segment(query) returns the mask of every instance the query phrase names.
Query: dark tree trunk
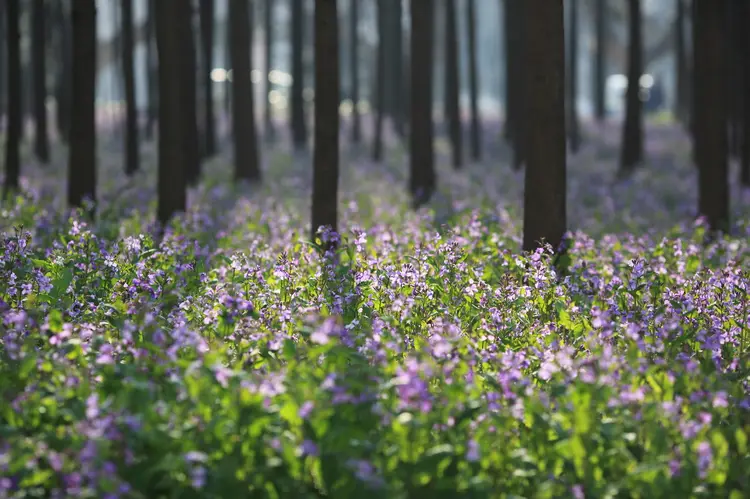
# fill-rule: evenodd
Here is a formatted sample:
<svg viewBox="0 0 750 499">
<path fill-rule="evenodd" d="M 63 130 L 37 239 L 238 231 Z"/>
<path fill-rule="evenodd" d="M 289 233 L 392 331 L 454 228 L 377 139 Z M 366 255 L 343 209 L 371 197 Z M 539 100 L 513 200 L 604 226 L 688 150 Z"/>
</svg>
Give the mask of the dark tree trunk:
<svg viewBox="0 0 750 499">
<path fill-rule="evenodd" d="M 5 149 L 5 171 L 4 194 L 17 190 L 19 186 L 20 166 L 20 146 L 22 121 L 21 98 L 21 73 L 20 50 L 20 0 L 9 0 L 5 2 L 6 26 L 7 70 L 6 69 L 8 103 L 7 130 Z"/>
<path fill-rule="evenodd" d="M 96 76 L 97 61 L 96 56 L 97 37 L 96 30 L 96 0 L 75 0 L 71 2 L 72 14 L 72 49 L 71 122 L 69 155 L 68 202 L 72 207 L 84 207 L 84 199 L 88 198 L 92 203 L 90 215 L 94 214 L 96 199 L 96 133 L 95 110 Z"/>
<path fill-rule="evenodd" d="M 155 4 L 156 0 L 148 0 L 147 5 L 148 9 L 147 13 L 145 42 L 146 54 L 147 90 L 148 94 L 147 117 L 145 131 L 145 138 L 152 141 L 154 127 L 157 120 L 159 87 L 158 76 L 157 58 L 155 52 L 155 48 L 156 44 L 154 28 L 155 24 Z"/>
<path fill-rule="evenodd" d="M 725 26 L 727 2 L 712 0 L 695 0 L 694 37 L 696 86 L 695 125 L 696 157 L 699 174 L 699 214 L 705 216 L 711 230 L 725 232 L 729 227 L 729 193 L 727 177 L 728 149 L 726 80 L 725 82 L 727 52 Z"/>
<path fill-rule="evenodd" d="M 411 29 L 410 128 L 410 169 L 409 188 L 415 208 L 429 201 L 435 189 L 436 179 L 434 164 L 432 108 L 433 110 L 433 56 L 434 6 L 432 2 L 410 1 Z"/>
<path fill-rule="evenodd" d="M 5 2 L 0 2 L 0 119 L 6 114 L 8 101 L 7 94 L 7 30 L 6 7 Z"/>
<path fill-rule="evenodd" d="M 314 135 L 312 216 L 312 239 L 315 240 L 319 227 L 326 226 L 337 231 L 337 209 L 339 166 L 339 114 L 340 90 L 338 21 L 336 0 L 315 0 L 315 81 L 316 95 Z M 336 247 L 336 241 L 321 241 L 329 248 Z"/>
<path fill-rule="evenodd" d="M 505 0 L 506 10 L 506 32 L 507 39 L 506 43 L 507 73 L 507 114 L 506 135 L 510 140 L 513 150 L 512 167 L 516 170 L 520 170 L 524 165 L 526 148 L 525 141 L 525 129 L 526 115 L 523 107 L 525 90 L 522 75 L 526 64 L 525 55 L 525 28 L 524 23 L 517 21 L 526 15 L 526 7 L 525 0 Z"/>
<path fill-rule="evenodd" d="M 214 109 L 213 88 L 213 82 L 210 75 L 214 65 L 214 0 L 201 0 L 199 5 L 200 11 L 201 45 L 203 62 L 205 67 L 202 73 L 205 108 L 204 125 L 204 153 L 206 157 L 213 157 L 216 153 L 216 135 Z"/>
<path fill-rule="evenodd" d="M 563 2 L 550 2 L 546 0 L 526 0 L 528 7 L 523 18 L 517 22 L 525 24 L 526 51 L 525 70 L 526 101 L 525 106 L 528 126 L 527 159 L 525 177 L 523 250 L 531 251 L 548 242 L 558 253 L 565 251 L 562 244 L 566 228 L 566 150 L 565 125 L 565 47 Z"/>
<path fill-rule="evenodd" d="M 742 61 L 741 59 L 742 80 L 744 97 L 742 101 L 743 113 L 742 136 L 741 141 L 742 152 L 740 158 L 740 182 L 742 186 L 746 188 L 750 187 L 750 78 L 750 30 L 744 29 L 741 33 L 740 41 L 741 45 L 740 50 Z M 746 2 L 741 2 L 741 19 L 750 19 L 750 3 Z"/>
<path fill-rule="evenodd" d="M 233 72 L 233 95 L 232 110 L 235 171 L 235 178 L 241 180 L 260 181 L 261 177 L 259 165 L 255 120 L 253 90 L 251 75 L 252 64 L 251 59 L 252 52 L 250 10 L 249 0 L 229 0 L 229 25 L 231 41 L 230 49 Z"/>
<path fill-rule="evenodd" d="M 450 139 L 452 147 L 452 164 L 455 169 L 460 169 L 463 162 L 463 149 L 461 116 L 459 98 L 459 89 L 460 85 L 459 76 L 457 17 L 456 0 L 445 0 L 446 14 L 446 62 L 445 66 L 446 74 L 446 93 L 447 101 L 446 105 Z"/>
<path fill-rule="evenodd" d="M 620 168 L 620 176 L 627 176 L 634 170 L 643 159 L 643 140 L 642 103 L 640 97 L 640 79 L 642 75 L 642 67 L 641 0 L 628 0 L 629 12 L 629 39 L 626 102 L 626 110 L 623 134 Z"/>
<path fill-rule="evenodd" d="M 352 113 L 352 142 L 356 144 L 360 143 L 362 138 L 361 129 L 361 118 L 359 112 L 358 103 L 360 98 L 359 91 L 359 37 L 358 33 L 359 13 L 359 8 L 360 0 L 350 0 L 350 22 L 349 26 L 350 30 L 350 73 L 351 79 L 350 83 L 351 89 Z"/>
<path fill-rule="evenodd" d="M 33 0 L 32 7 L 32 48 L 34 111 L 35 133 L 34 151 L 37 158 L 43 164 L 49 163 L 50 157 L 46 102 L 47 98 L 46 79 L 47 74 L 46 67 L 46 16 L 44 0 Z"/>
<path fill-rule="evenodd" d="M 606 80 L 606 57 L 607 23 L 608 21 L 606 0 L 594 0 L 595 16 L 595 36 L 594 67 L 594 80 L 593 84 L 594 98 L 594 107 L 595 117 L 597 121 L 602 122 L 606 116 L 605 92 Z"/>
<path fill-rule="evenodd" d="M 67 142 L 69 137 L 70 120 L 71 92 L 70 86 L 72 79 L 71 73 L 72 57 L 70 18 L 67 9 L 68 2 L 52 2 L 50 11 L 57 36 L 57 46 L 55 54 L 58 59 L 55 80 L 55 91 L 56 109 L 55 118 L 57 130 L 62 141 Z"/>
<path fill-rule="evenodd" d="M 383 157 L 383 126 L 386 103 L 386 50 L 386 12 L 387 6 L 386 1 L 382 0 L 377 3 L 377 19 L 378 39 L 376 73 L 376 89 L 375 102 L 376 110 L 373 142 L 372 159 L 375 161 L 382 161 Z"/>
<path fill-rule="evenodd" d="M 569 145 L 572 153 L 576 154 L 579 150 L 581 141 L 579 119 L 577 108 L 577 89 L 578 55 L 578 0 L 569 0 L 569 9 L 568 58 L 567 105 L 567 128 Z"/>
<path fill-rule="evenodd" d="M 291 116 L 292 138 L 295 149 L 300 150 L 307 148 L 307 130 L 305 118 L 304 92 L 304 69 L 303 50 L 305 14 L 302 0 L 291 0 L 292 4 L 292 44 L 291 48 L 292 56 L 292 72 L 291 105 Z"/>
<path fill-rule="evenodd" d="M 198 183 L 201 174 L 200 135 L 198 129 L 197 104 L 197 73 L 196 48 L 193 30 L 193 11 L 192 2 L 188 0 L 184 11 L 180 13 L 186 18 L 177 23 L 177 28 L 179 28 L 182 42 L 182 48 L 181 52 L 182 58 L 180 69 L 182 73 L 182 83 L 185 87 L 185 92 L 180 94 L 183 98 L 182 111 L 182 117 L 186 135 L 184 144 L 187 154 L 185 166 L 186 170 L 186 180 L 189 185 L 194 185 Z"/>
<path fill-rule="evenodd" d="M 392 73 L 389 78 L 391 84 L 392 90 L 391 106 L 392 110 L 391 114 L 395 132 L 400 137 L 405 136 L 404 88 L 404 78 L 403 74 L 404 64 L 403 32 L 402 25 L 403 11 L 402 0 L 392 0 L 392 9 L 389 9 L 388 22 L 387 37 L 392 40 L 392 50 L 390 51 L 393 61 L 389 65 Z"/>
<path fill-rule="evenodd" d="M 683 123 L 686 123 L 687 113 L 687 96 L 686 83 L 688 78 L 687 71 L 687 59 L 685 43 L 685 0 L 676 0 L 675 37 L 675 117 Z"/>
<path fill-rule="evenodd" d="M 478 107 L 478 77 L 476 35 L 476 0 L 468 0 L 467 5 L 467 25 L 469 76 L 470 105 L 471 117 L 470 141 L 472 158 L 475 162 L 481 160 L 481 138 L 480 121 Z"/>
<path fill-rule="evenodd" d="M 133 52 L 134 48 L 133 23 L 133 0 L 122 0 L 121 6 L 122 12 L 122 55 L 126 110 L 125 161 L 125 173 L 130 176 L 139 170 L 139 154 L 138 121 L 135 87 L 134 62 Z"/>
<path fill-rule="evenodd" d="M 272 92 L 272 84 L 270 74 L 273 69 L 274 23 L 274 0 L 266 0 L 264 13 L 265 17 L 264 21 L 265 31 L 265 92 L 264 119 L 266 139 L 271 140 L 275 139 L 275 130 L 273 124 L 271 90 Z"/>
<path fill-rule="evenodd" d="M 163 229 L 176 213 L 186 211 L 186 192 L 185 165 L 189 152 L 184 143 L 187 134 L 182 107 L 185 99 L 182 95 L 190 90 L 182 82 L 183 74 L 184 56 L 180 53 L 183 49 L 184 36 L 182 32 L 185 28 L 174 23 L 185 23 L 189 18 L 189 0 L 171 0 L 167 1 L 154 1 L 154 15 L 156 42 L 159 62 L 158 67 L 159 100 L 158 113 L 158 197 L 157 218 Z"/>
<path fill-rule="evenodd" d="M 739 2 L 729 1 L 726 8 L 727 17 L 726 21 L 727 25 L 728 43 L 727 85 L 729 130 L 729 151 L 730 157 L 740 159 L 741 151 L 743 94 L 744 86 L 742 82 L 743 75 L 742 68 L 743 48 L 741 44 L 742 32 L 747 29 L 748 19 L 742 16 L 743 6 L 747 0 Z"/>
</svg>

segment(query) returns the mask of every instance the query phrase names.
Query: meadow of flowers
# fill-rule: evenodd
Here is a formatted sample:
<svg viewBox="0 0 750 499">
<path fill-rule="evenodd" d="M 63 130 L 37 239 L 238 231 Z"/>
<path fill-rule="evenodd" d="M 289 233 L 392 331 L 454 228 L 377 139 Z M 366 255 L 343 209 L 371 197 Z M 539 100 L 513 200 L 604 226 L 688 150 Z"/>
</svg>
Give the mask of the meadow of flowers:
<svg viewBox="0 0 750 499">
<path fill-rule="evenodd" d="M 402 191 L 404 152 L 393 147 L 389 167 L 344 157 L 341 225 L 339 254 L 323 254 L 306 241 L 310 185 L 305 163 L 280 153 L 267 154 L 263 187 L 233 186 L 225 159 L 207 165 L 206 182 L 190 193 L 190 208 L 157 243 L 153 226 L 153 172 L 122 183 L 117 160 L 104 165 L 100 215 L 95 223 L 61 209 L 61 171 L 26 169 L 25 194 L 3 205 L 0 218 L 0 497 L 195 498 L 367 498 L 561 498 L 750 497 L 750 297 L 749 208 L 735 191 L 736 233 L 704 246 L 702 225 L 692 220 L 696 183 L 684 137 L 660 128 L 649 132 L 648 163 L 632 180 L 614 185 L 606 132 L 571 162 L 569 193 L 572 239 L 566 276 L 556 277 L 548 251 L 520 255 L 522 175 L 489 161 L 454 174 L 441 166 L 441 191 L 432 206 L 414 213 Z"/>
</svg>

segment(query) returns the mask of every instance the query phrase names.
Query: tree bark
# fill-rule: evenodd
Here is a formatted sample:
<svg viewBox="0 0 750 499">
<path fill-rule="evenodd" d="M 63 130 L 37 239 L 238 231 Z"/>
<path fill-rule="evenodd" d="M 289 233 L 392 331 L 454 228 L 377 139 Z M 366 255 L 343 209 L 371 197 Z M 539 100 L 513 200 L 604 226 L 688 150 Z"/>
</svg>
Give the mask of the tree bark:
<svg viewBox="0 0 750 499">
<path fill-rule="evenodd" d="M 8 104 L 7 131 L 5 150 L 5 173 L 4 192 L 6 196 L 11 192 L 17 190 L 19 186 L 20 168 L 20 147 L 22 120 L 21 97 L 20 29 L 20 0 L 6 0 L 5 4 L 6 26 L 7 68 L 5 72 L 7 79 Z"/>
<path fill-rule="evenodd" d="M 685 42 L 685 5 L 684 0 L 676 0 L 675 35 L 675 107 L 674 113 L 677 119 L 683 123 L 686 123 L 687 113 L 687 93 L 686 89 L 687 73 L 687 66 Z"/>
<path fill-rule="evenodd" d="M 373 142 L 372 159 L 377 162 L 382 161 L 383 157 L 383 129 L 384 115 L 386 111 L 386 50 L 386 15 L 387 5 L 384 0 L 377 1 L 377 21 L 378 39 L 376 69 L 376 88 L 375 103 L 376 109 Z"/>
<path fill-rule="evenodd" d="M 184 143 L 186 136 L 182 109 L 185 99 L 182 95 L 190 90 L 182 82 L 184 72 L 181 68 L 184 57 L 181 53 L 184 40 L 183 27 L 175 26 L 174 23 L 184 23 L 188 17 L 186 13 L 190 8 L 187 0 L 172 0 L 168 1 L 154 1 L 154 17 L 158 58 L 158 75 L 159 95 L 158 118 L 158 195 L 157 218 L 163 230 L 176 213 L 186 211 L 186 193 L 185 164 L 189 153 Z"/>
<path fill-rule="evenodd" d="M 741 31 L 740 41 L 741 45 L 740 50 L 742 61 L 741 60 L 742 81 L 744 92 L 744 97 L 742 101 L 743 115 L 741 146 L 742 150 L 740 158 L 740 182 L 743 187 L 750 188 L 750 96 L 750 55 L 750 30 L 746 29 Z M 740 7 L 741 11 L 740 15 L 742 19 L 746 19 L 750 18 L 750 3 L 746 2 L 742 2 Z"/>
<path fill-rule="evenodd" d="M 125 163 L 125 173 L 130 176 L 139 170 L 139 154 L 138 121 L 135 84 L 133 48 L 134 41 L 133 34 L 133 0 L 122 0 L 121 6 L 122 12 L 122 55 L 126 110 Z"/>
<path fill-rule="evenodd" d="M 249 0 L 229 0 L 229 25 L 231 41 L 230 49 L 231 53 L 233 77 L 232 85 L 233 89 L 232 113 L 234 146 L 235 176 L 236 180 L 247 180 L 255 182 L 261 180 L 258 155 L 257 136 L 255 125 L 254 98 L 251 76 L 252 64 L 252 42 Z"/>
<path fill-rule="evenodd" d="M 158 99 L 159 89 L 157 59 L 155 52 L 154 54 L 156 44 L 154 28 L 155 24 L 155 6 L 156 0 L 147 0 L 147 16 L 145 26 L 145 49 L 147 80 L 147 117 L 145 131 L 145 136 L 146 140 L 152 140 L 154 127 L 157 120 L 158 108 Z"/>
<path fill-rule="evenodd" d="M 352 137 L 351 139 L 354 144 L 359 144 L 362 138 L 361 125 L 361 118 L 359 112 L 358 104 L 360 99 L 359 90 L 359 37 L 358 33 L 359 13 L 359 8 L 360 0 L 350 0 L 350 18 L 349 25 L 350 31 L 349 35 L 350 41 L 350 73 L 351 79 L 350 83 L 351 89 L 352 113 Z"/>
<path fill-rule="evenodd" d="M 387 37 L 392 39 L 392 57 L 390 81 L 392 89 L 392 117 L 394 130 L 399 137 L 403 137 L 405 133 L 404 98 L 404 80 L 403 71 L 404 67 L 402 18 L 403 14 L 402 0 L 392 0 L 392 4 L 388 18 L 388 33 Z"/>
<path fill-rule="evenodd" d="M 628 0 L 630 18 L 629 23 L 629 46 L 627 78 L 628 83 L 626 94 L 626 112 L 623 133 L 620 167 L 619 175 L 624 176 L 631 174 L 643 159 L 643 138 L 642 109 L 640 79 L 642 75 L 642 39 L 641 28 L 642 24 L 640 0 Z"/>
<path fill-rule="evenodd" d="M 295 149 L 302 150 L 307 147 L 307 130 L 305 118 L 304 92 L 304 67 L 303 56 L 304 24 L 305 18 L 302 0 L 292 0 L 292 34 L 291 54 L 292 60 L 291 66 L 292 70 L 291 107 L 291 118 L 292 138 Z"/>
<path fill-rule="evenodd" d="M 471 119 L 470 140 L 472 159 L 477 162 L 481 159 L 481 134 L 479 113 L 478 106 L 478 77 L 476 35 L 476 0 L 468 0 L 467 5 L 467 23 L 469 78 L 470 104 Z"/>
<path fill-rule="evenodd" d="M 7 19 L 5 2 L 0 2 L 0 118 L 6 115 L 8 102 L 7 91 L 7 23 Z"/>
<path fill-rule="evenodd" d="M 579 150 L 581 140 L 579 118 L 577 108 L 578 44 L 578 0 L 569 0 L 568 4 L 569 6 L 568 60 L 567 105 L 567 128 L 569 145 L 572 153 L 576 154 Z"/>
<path fill-rule="evenodd" d="M 523 18 L 517 21 L 525 26 L 526 57 L 525 64 L 525 108 L 528 126 L 527 159 L 525 177 L 523 250 L 530 251 L 547 242 L 558 252 L 564 251 L 562 244 L 566 228 L 566 151 L 565 128 L 565 60 L 564 13 L 563 2 L 550 2 L 546 0 L 526 0 L 528 7 Z"/>
<path fill-rule="evenodd" d="M 273 140 L 275 137 L 275 130 L 273 124 L 271 91 L 272 93 L 272 84 L 270 75 L 273 68 L 272 64 L 273 60 L 274 32 L 274 0 L 266 0 L 264 12 L 265 40 L 265 98 L 264 113 L 265 135 L 267 140 Z"/>
<path fill-rule="evenodd" d="M 727 3 L 723 0 L 695 0 L 694 37 L 696 90 L 695 123 L 696 158 L 699 174 L 699 213 L 706 217 L 710 231 L 726 232 L 729 228 L 729 193 L 727 177 L 728 161 L 727 110 L 726 83 L 725 79 L 727 53 L 725 27 Z"/>
<path fill-rule="evenodd" d="M 180 68 L 182 77 L 182 85 L 186 86 L 186 91 L 181 94 L 183 98 L 182 111 L 183 124 L 185 128 L 185 141 L 184 146 L 187 150 L 187 154 L 185 166 L 186 170 L 186 180 L 189 185 L 194 185 L 198 183 L 201 173 L 200 136 L 198 128 L 197 105 L 197 72 L 196 49 L 193 30 L 193 12 L 192 1 L 188 0 L 184 9 L 179 12 L 185 18 L 180 20 L 175 29 L 179 29 L 182 42 L 182 49 L 180 53 L 182 57 Z"/>
<path fill-rule="evenodd" d="M 205 67 L 202 73 L 205 111 L 204 121 L 204 156 L 211 157 L 216 154 L 216 135 L 214 105 L 213 90 L 213 81 L 210 76 L 214 65 L 214 0 L 200 0 L 199 6 L 200 10 L 201 45 L 203 62 Z"/>
<path fill-rule="evenodd" d="M 414 206 L 417 207 L 429 201 L 435 189 L 436 179 L 434 164 L 433 138 L 434 134 L 432 114 L 433 104 L 433 44 L 434 22 L 434 4 L 430 2 L 410 1 L 411 31 L 410 125 L 410 168 L 409 189 L 413 199 Z"/>
<path fill-rule="evenodd" d="M 72 48 L 71 123 L 69 157 L 68 201 L 71 206 L 84 208 L 84 200 L 87 199 L 92 203 L 88 213 L 93 216 L 96 202 L 96 133 L 95 110 L 96 80 L 96 48 L 97 44 L 96 23 L 96 0 L 76 0 L 71 2 L 72 12 Z"/>
<path fill-rule="evenodd" d="M 446 90 L 449 132 L 452 149 L 452 162 L 454 169 L 461 169 L 463 161 L 463 149 L 462 124 L 459 97 L 460 84 L 459 71 L 459 63 L 456 0 L 445 0 L 446 14 L 446 62 L 445 66 L 446 74 Z"/>
<path fill-rule="evenodd" d="M 525 24 L 517 20 L 525 18 L 527 10 L 526 0 L 506 0 L 506 19 L 507 39 L 506 43 L 507 71 L 507 108 L 508 115 L 506 127 L 506 131 L 513 149 L 512 166 L 514 170 L 520 170 L 525 162 L 526 142 L 526 115 L 524 106 L 526 89 L 523 84 L 523 76 L 524 68 L 527 63 L 525 55 Z"/>
<path fill-rule="evenodd" d="M 595 34 L 594 71 L 594 107 L 595 117 L 597 121 L 602 122 L 606 117 L 605 89 L 606 85 L 606 54 L 607 48 L 606 44 L 607 22 L 608 21 L 606 0 L 594 0 L 595 16 Z"/>
<path fill-rule="evenodd" d="M 312 239 L 315 240 L 319 228 L 325 226 L 337 231 L 337 209 L 339 166 L 339 115 L 340 89 L 338 21 L 336 0 L 315 0 L 315 83 L 316 93 L 314 137 L 312 218 Z M 321 241 L 329 248 L 337 246 L 335 240 Z"/>
<path fill-rule="evenodd" d="M 58 62 L 55 79 L 55 96 L 56 104 L 55 123 L 61 140 L 66 143 L 69 138 L 71 103 L 71 91 L 70 87 L 72 79 L 71 75 L 72 55 L 70 17 L 67 10 L 68 2 L 52 2 L 51 14 L 57 35 L 57 48 L 55 52 Z"/>
<path fill-rule="evenodd" d="M 44 0 L 32 0 L 32 21 L 33 80 L 35 135 L 34 149 L 36 158 L 43 164 L 49 164 L 50 156 L 46 102 L 47 98 L 46 79 L 47 74 L 46 65 L 46 16 Z"/>
</svg>

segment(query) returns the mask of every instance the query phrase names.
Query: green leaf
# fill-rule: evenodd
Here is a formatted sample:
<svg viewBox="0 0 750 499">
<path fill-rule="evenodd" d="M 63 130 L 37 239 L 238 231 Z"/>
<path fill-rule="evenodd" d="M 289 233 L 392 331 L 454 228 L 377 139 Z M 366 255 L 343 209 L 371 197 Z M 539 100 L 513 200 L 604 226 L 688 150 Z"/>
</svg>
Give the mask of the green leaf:
<svg viewBox="0 0 750 499">
<path fill-rule="evenodd" d="M 56 334 L 61 332 L 63 324 L 64 324 L 63 315 L 61 311 L 57 309 L 52 309 L 48 316 L 48 321 L 49 329 L 51 332 Z"/>
</svg>

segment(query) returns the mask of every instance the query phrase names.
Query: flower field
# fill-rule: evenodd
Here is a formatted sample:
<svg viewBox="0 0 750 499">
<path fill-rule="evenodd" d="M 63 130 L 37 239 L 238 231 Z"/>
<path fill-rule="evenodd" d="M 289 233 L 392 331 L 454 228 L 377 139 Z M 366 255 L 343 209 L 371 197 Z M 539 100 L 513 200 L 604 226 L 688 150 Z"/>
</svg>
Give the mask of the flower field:
<svg viewBox="0 0 750 499">
<path fill-rule="evenodd" d="M 432 206 L 413 213 L 404 190 L 404 153 L 393 147 L 388 167 L 344 156 L 340 207 L 342 246 L 337 254 L 323 254 L 306 241 L 309 206 L 309 167 L 281 152 L 267 155 L 263 187 L 234 186 L 225 160 L 207 165 L 204 184 L 189 193 L 190 209 L 157 242 L 153 225 L 154 171 L 123 185 L 118 164 L 103 165 L 99 218 L 94 223 L 60 209 L 64 172 L 28 168 L 24 195 L 2 206 L 0 221 L 0 497 L 181 498 L 460 498 L 655 498 L 694 497 L 739 499 L 750 496 L 750 277 L 749 206 L 733 191 L 736 233 L 703 245 L 703 226 L 692 219 L 696 188 L 686 139 L 669 128 L 648 130 L 647 163 L 633 179 L 616 185 L 607 150 L 620 136 L 606 131 L 570 162 L 568 215 L 573 233 L 565 277 L 556 275 L 546 252 L 520 255 L 522 176 L 499 164 L 473 165 L 458 173 L 439 166 L 440 193 Z"/>
</svg>

